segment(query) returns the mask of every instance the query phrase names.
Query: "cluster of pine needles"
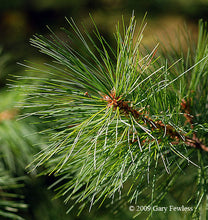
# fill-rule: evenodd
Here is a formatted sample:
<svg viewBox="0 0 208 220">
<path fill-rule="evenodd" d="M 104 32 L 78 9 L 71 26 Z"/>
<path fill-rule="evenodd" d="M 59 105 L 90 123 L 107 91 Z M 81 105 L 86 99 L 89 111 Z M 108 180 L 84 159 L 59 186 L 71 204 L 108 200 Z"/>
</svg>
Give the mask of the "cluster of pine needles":
<svg viewBox="0 0 208 220">
<path fill-rule="evenodd" d="M 39 153 L 32 164 L 32 168 L 44 166 L 44 173 L 56 176 L 57 180 L 51 187 L 57 190 L 57 197 L 64 196 L 65 202 L 69 204 L 69 211 L 74 207 L 79 207 L 80 213 L 86 206 L 90 211 L 94 204 L 100 206 L 110 201 L 119 206 L 130 204 L 154 205 L 160 203 L 171 188 L 181 175 L 186 175 L 186 169 L 191 168 L 193 172 L 194 187 L 187 204 L 194 204 L 192 216 L 206 215 L 207 193 L 208 185 L 207 181 L 208 123 L 208 86 L 208 41 L 207 24 L 200 20 L 199 25 L 198 43 L 193 42 L 188 34 L 185 34 L 186 50 L 182 49 L 166 51 L 165 47 L 158 44 L 150 51 L 141 44 L 146 24 L 144 18 L 139 29 L 133 15 L 128 25 L 123 21 L 117 25 L 115 35 L 115 47 L 111 46 L 100 33 L 93 19 L 94 29 L 93 34 L 89 33 L 84 26 L 82 32 L 72 19 L 67 21 L 71 29 L 62 29 L 68 38 L 61 39 L 50 29 L 51 34 L 49 38 L 36 34 L 30 41 L 32 46 L 38 48 L 40 52 L 50 57 L 52 61 L 40 67 L 30 63 L 24 66 L 31 72 L 26 76 L 20 76 L 21 88 L 27 96 L 23 105 L 27 112 L 23 117 L 34 115 L 39 117 L 45 125 L 46 129 L 40 133 L 49 135 L 48 147 Z M 79 40 L 80 44 L 75 44 Z"/>
</svg>

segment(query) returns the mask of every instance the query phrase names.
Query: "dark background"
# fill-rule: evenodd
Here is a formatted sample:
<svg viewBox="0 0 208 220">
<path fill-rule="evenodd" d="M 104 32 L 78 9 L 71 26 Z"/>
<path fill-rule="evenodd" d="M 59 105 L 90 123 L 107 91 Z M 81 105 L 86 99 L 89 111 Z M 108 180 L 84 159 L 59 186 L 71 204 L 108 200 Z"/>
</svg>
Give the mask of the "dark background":
<svg viewBox="0 0 208 220">
<path fill-rule="evenodd" d="M 202 18 L 206 20 L 208 16 L 208 0 L 193 0 L 189 1 L 183 0 L 113 0 L 46 0 L 1 0 L 0 9 L 0 43 L 4 48 L 4 50 L 15 54 L 15 57 L 32 57 L 34 52 L 29 45 L 29 39 L 33 34 L 38 33 L 44 34 L 48 32 L 46 25 L 48 25 L 53 29 L 57 29 L 66 24 L 65 17 L 73 17 L 78 24 L 82 22 L 89 22 L 89 13 L 91 13 L 96 22 L 101 28 L 106 35 L 111 34 L 115 29 L 116 21 L 122 17 L 120 16 L 129 17 L 134 9 L 137 19 L 142 18 L 147 11 L 148 13 L 148 18 L 153 34 L 162 28 L 169 28 L 173 27 L 177 28 L 177 25 L 185 22 L 188 24 L 196 25 L 198 23 L 198 19 Z"/>
</svg>

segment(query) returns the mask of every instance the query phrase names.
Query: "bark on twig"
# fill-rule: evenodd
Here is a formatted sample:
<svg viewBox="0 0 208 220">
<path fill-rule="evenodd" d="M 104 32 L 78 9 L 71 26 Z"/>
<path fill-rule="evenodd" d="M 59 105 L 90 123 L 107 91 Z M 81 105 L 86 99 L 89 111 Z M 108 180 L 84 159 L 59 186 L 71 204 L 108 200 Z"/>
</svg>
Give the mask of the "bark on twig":
<svg viewBox="0 0 208 220">
<path fill-rule="evenodd" d="M 181 133 L 177 131 L 170 125 L 166 125 L 160 121 L 155 121 L 143 113 L 131 107 L 127 101 L 123 101 L 120 97 L 116 97 L 115 93 L 115 89 L 113 89 L 109 95 L 103 95 L 101 94 L 103 100 L 107 101 L 108 108 L 109 107 L 113 106 L 116 110 L 117 106 L 124 114 L 129 115 L 131 114 L 135 119 L 140 119 L 141 121 L 142 119 L 145 124 L 150 126 L 152 130 L 159 129 L 166 132 L 167 135 L 173 139 L 173 144 L 179 144 L 181 140 L 182 141 L 188 146 L 208 152 L 208 147 L 206 146 L 202 143 L 200 141 L 196 135 L 196 133 L 193 133 L 193 137 L 188 137 Z M 183 110 L 185 111 L 184 116 L 186 118 L 186 122 L 184 123 L 189 123 L 192 129 L 194 128 L 193 123 L 193 116 L 191 116 L 189 106 L 189 102 L 184 101 L 183 99 L 181 105 Z"/>
</svg>

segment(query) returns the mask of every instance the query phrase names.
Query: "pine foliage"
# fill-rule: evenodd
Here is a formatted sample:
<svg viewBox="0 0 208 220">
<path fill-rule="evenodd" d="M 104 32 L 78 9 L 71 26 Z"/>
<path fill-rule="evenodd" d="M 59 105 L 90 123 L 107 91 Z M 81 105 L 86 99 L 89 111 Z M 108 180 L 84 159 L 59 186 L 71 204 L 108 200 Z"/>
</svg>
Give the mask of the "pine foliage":
<svg viewBox="0 0 208 220">
<path fill-rule="evenodd" d="M 19 213 L 20 210 L 24 210 L 28 207 L 27 206 L 24 201 L 24 196 L 19 193 L 17 194 L 18 189 L 22 189 L 23 185 L 19 183 L 20 179 L 21 178 L 15 178 L 8 172 L 1 168 L 0 171 L 0 216 L 1 218 L 23 220 Z"/>
<path fill-rule="evenodd" d="M 34 159 L 34 154 L 38 152 L 44 144 L 41 144 L 41 138 L 38 133 L 37 126 L 33 124 L 37 121 L 33 118 L 22 120 L 18 120 L 19 115 L 23 113 L 20 108 L 16 106 L 17 102 L 21 102 L 24 97 L 19 89 L 15 88 L 8 91 L 5 87 L 1 89 L 0 98 L 0 219 L 12 219 L 23 220 L 23 217 L 28 210 L 28 205 L 25 200 L 26 193 L 25 186 L 26 182 L 30 182 L 30 177 L 26 173 L 25 167 Z M 0 54 L 0 70 L 1 74 L 0 76 L 1 82 L 4 82 L 3 78 L 7 75 L 5 70 L 8 68 L 8 63 L 11 63 L 10 56 L 3 53 Z M 13 87 L 19 87 L 19 85 L 13 85 Z"/>
<path fill-rule="evenodd" d="M 52 30 L 49 38 L 36 34 L 30 41 L 32 45 L 51 58 L 52 62 L 40 68 L 31 64 L 25 65 L 32 73 L 27 77 L 20 77 L 24 82 L 23 90 L 27 97 L 24 106 L 28 112 L 26 116 L 35 115 L 40 117 L 43 123 L 48 124 L 48 129 L 44 130 L 50 135 L 48 147 L 43 150 L 37 155 L 33 165 L 39 166 L 44 165 L 46 174 L 52 174 L 60 178 L 50 187 L 58 189 L 57 196 L 65 196 L 65 202 L 70 204 L 69 212 L 77 203 L 81 211 L 86 205 L 90 210 L 95 203 L 100 206 L 107 200 L 118 201 L 114 203 L 136 203 L 143 200 L 146 205 L 154 205 L 159 203 L 186 169 L 191 168 L 197 176 L 194 183 L 197 194 L 189 200 L 197 202 L 193 214 L 196 218 L 200 211 L 206 216 L 207 190 L 207 153 L 208 149 L 207 128 L 208 101 L 207 96 L 207 62 L 208 56 L 206 23 L 200 22 L 198 44 L 194 49 L 188 47 L 188 52 L 180 51 L 180 57 L 176 54 L 169 58 L 160 53 L 157 45 L 149 52 L 145 52 L 142 48 L 142 40 L 145 26 L 144 19 L 138 32 L 135 19 L 133 15 L 128 26 L 118 24 L 115 35 L 116 47 L 111 47 L 99 32 L 94 22 L 94 35 L 89 34 L 87 30 L 83 34 L 72 19 L 67 21 L 72 30 L 63 30 L 68 36 L 68 41 L 60 39 Z M 79 39 L 83 46 L 80 52 L 71 35 L 71 31 L 75 34 L 75 39 Z"/>
</svg>

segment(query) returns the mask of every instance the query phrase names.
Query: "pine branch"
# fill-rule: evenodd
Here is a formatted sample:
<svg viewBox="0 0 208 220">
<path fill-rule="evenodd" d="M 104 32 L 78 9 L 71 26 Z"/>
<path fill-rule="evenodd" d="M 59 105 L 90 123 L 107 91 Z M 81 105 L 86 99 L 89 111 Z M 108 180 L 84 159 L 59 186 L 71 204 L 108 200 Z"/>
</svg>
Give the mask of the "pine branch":
<svg viewBox="0 0 208 220">
<path fill-rule="evenodd" d="M 157 121 L 153 120 L 142 112 L 135 109 L 131 106 L 129 106 L 129 102 L 128 101 L 124 101 L 123 102 L 122 97 L 116 97 L 115 90 L 114 88 L 108 96 L 107 94 L 103 95 L 101 94 L 103 98 L 101 99 L 104 100 L 108 103 L 106 107 L 113 107 L 114 110 L 118 109 L 117 108 L 127 116 L 130 114 L 136 119 L 139 119 L 143 121 L 145 125 L 149 125 L 149 127 L 153 130 L 159 129 L 161 131 L 166 133 L 170 138 L 174 140 L 174 141 L 170 142 L 174 145 L 175 145 L 179 144 L 179 140 L 181 140 L 188 146 L 206 151 L 207 153 L 208 151 L 208 147 L 201 143 L 197 137 L 195 133 L 194 133 L 192 138 L 188 137 L 183 134 L 176 131 L 172 126 L 163 124 L 162 121 Z M 191 128 L 194 129 L 193 122 L 193 118 L 189 112 L 187 104 L 183 98 L 181 105 L 183 109 L 184 110 L 185 110 L 184 116 L 191 125 Z M 136 142 L 139 140 L 133 140 Z"/>
<path fill-rule="evenodd" d="M 21 178 L 15 178 L 10 175 L 10 173 L 2 169 L 3 167 L 1 161 L 0 162 L 1 167 L 0 172 L 0 216 L 4 217 L 2 218 L 12 219 L 23 220 L 25 219 L 21 217 L 18 212 L 27 208 L 27 204 L 24 203 L 23 199 L 23 195 L 22 195 L 15 193 L 14 194 L 14 190 L 18 191 L 17 189 L 21 188 L 24 186 L 22 184 L 18 183 L 20 179 Z"/>
<path fill-rule="evenodd" d="M 25 92 L 27 96 L 24 106 L 29 113 L 25 116 L 36 115 L 47 125 L 50 141 L 49 146 L 38 154 L 34 162 L 37 166 L 46 165 L 45 174 L 60 176 L 60 180 L 53 184 L 59 188 L 57 196 L 66 196 L 66 202 L 73 200 L 72 209 L 77 204 L 81 204 L 81 210 L 89 203 L 89 210 L 95 204 L 114 197 L 123 191 L 130 201 L 137 200 L 150 184 L 155 184 L 150 200 L 152 204 L 165 196 L 164 188 L 169 190 L 180 173 L 190 163 L 199 169 L 195 161 L 194 147 L 207 153 L 207 146 L 200 142 L 200 137 L 196 130 L 191 113 L 196 116 L 195 112 L 191 112 L 184 101 L 186 96 L 183 87 L 189 87 L 188 80 L 184 80 L 188 73 L 195 72 L 198 67 L 204 65 L 207 61 L 208 54 L 200 55 L 196 62 L 177 72 L 172 68 L 176 68 L 184 62 L 180 58 L 168 65 L 167 59 L 164 63 L 156 55 L 158 45 L 146 54 L 140 52 L 141 42 L 145 25 L 140 28 L 140 32 L 135 36 L 136 23 L 133 15 L 128 26 L 123 25 L 124 34 L 122 35 L 118 25 L 116 33 L 116 49 L 111 48 L 100 34 L 95 26 L 95 35 L 98 45 L 87 31 L 84 37 L 72 19 L 68 21 L 77 38 L 81 41 L 85 49 L 83 53 L 72 48 L 70 43 L 66 44 L 51 31 L 50 39 L 37 35 L 31 40 L 31 44 L 53 59 L 53 64 L 48 64 L 44 68 L 29 67 L 36 75 L 30 76 L 23 86 Z M 131 179 L 133 182 L 130 187 L 127 182 Z M 168 179 L 161 185 L 161 179 Z M 25 81 L 26 77 L 18 77 Z M 155 191 L 158 196 L 153 196 Z M 180 88 L 176 87 L 180 83 Z M 170 174 L 172 169 L 174 174 Z"/>
<path fill-rule="evenodd" d="M 0 144 L 0 150 L 1 160 L 4 165 L 6 170 L 10 171 L 16 175 L 22 176 L 25 172 L 25 168 L 33 159 L 33 154 L 38 151 L 39 147 L 33 145 L 36 144 L 41 140 L 37 132 L 37 127 L 31 124 L 31 122 L 35 123 L 35 118 L 28 119 L 19 121 L 17 120 L 21 113 L 23 113 L 21 108 L 16 106 L 18 101 L 21 102 L 23 101 L 23 97 L 19 94 L 23 92 L 21 91 L 16 88 L 10 91 L 1 91 L 0 98 L 0 137 L 1 135 Z M 43 146 L 42 142 L 39 146 Z M 15 87 L 18 85 L 12 85 Z"/>
</svg>

